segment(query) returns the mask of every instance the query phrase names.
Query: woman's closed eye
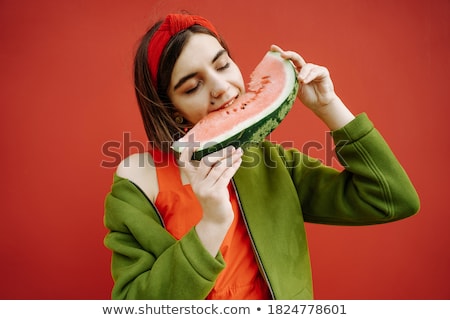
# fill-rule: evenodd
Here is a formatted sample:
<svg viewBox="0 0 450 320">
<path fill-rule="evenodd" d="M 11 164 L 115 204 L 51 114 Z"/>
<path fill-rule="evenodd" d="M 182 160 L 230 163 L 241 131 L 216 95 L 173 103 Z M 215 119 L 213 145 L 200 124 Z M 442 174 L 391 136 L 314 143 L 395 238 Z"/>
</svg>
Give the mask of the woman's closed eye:
<svg viewBox="0 0 450 320">
<path fill-rule="evenodd" d="M 218 67 L 217 70 L 220 71 L 224 70 L 228 68 L 229 68 L 230 64 L 231 63 L 227 62 L 221 66 Z"/>
<path fill-rule="evenodd" d="M 198 81 L 194 86 L 192 86 L 185 91 L 185 94 L 191 94 L 197 91 L 201 85 L 202 83 L 202 81 Z"/>
<path fill-rule="evenodd" d="M 190 85 L 189 86 L 184 92 L 184 93 L 189 95 L 194 93 L 201 87 L 202 83 L 201 79 L 194 84 Z M 225 61 L 220 64 L 217 65 L 216 70 L 217 71 L 219 72 L 227 70 L 230 66 L 231 65 L 229 61 Z M 194 81 L 194 77 L 190 79 Z"/>
</svg>

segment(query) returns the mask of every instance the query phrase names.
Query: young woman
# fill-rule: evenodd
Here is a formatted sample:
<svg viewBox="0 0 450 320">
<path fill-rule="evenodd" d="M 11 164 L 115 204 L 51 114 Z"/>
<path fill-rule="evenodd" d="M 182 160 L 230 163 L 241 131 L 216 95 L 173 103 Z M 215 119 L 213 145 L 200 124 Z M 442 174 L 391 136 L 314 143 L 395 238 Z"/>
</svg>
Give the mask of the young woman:
<svg viewBox="0 0 450 320">
<path fill-rule="evenodd" d="M 278 51 L 296 67 L 300 84 L 298 98 L 329 127 L 346 167 L 341 173 L 293 149 L 286 150 L 267 141 L 244 149 L 227 148 L 200 161 L 191 161 L 192 148 L 187 148 L 178 156 L 169 149 L 171 143 L 211 111 L 230 106 L 235 99 L 244 93 L 244 84 L 240 70 L 231 58 L 226 44 L 209 21 L 199 16 L 183 14 L 171 14 L 151 28 L 144 36 L 135 56 L 135 79 L 136 95 L 147 134 L 154 147 L 146 154 L 135 154 L 124 160 L 115 173 L 111 192 L 105 198 L 105 225 L 110 230 L 105 239 L 105 245 L 112 250 L 112 275 L 115 283 L 111 297 L 118 299 L 313 299 L 310 264 L 304 222 L 344 225 L 364 225 L 390 222 L 410 216 L 418 211 L 419 201 L 414 187 L 386 143 L 365 114 L 354 116 L 334 92 L 332 81 L 326 68 L 305 62 L 299 54 L 272 45 L 272 50 Z"/>
</svg>

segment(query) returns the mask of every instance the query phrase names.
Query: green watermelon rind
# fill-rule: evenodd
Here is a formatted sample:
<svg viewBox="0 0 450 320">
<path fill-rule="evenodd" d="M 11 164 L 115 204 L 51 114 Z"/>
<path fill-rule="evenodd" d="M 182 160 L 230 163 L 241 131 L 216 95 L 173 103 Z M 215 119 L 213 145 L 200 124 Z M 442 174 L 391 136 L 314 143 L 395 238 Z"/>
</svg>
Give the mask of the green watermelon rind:
<svg viewBox="0 0 450 320">
<path fill-rule="evenodd" d="M 293 88 L 288 96 L 281 105 L 269 114 L 260 120 L 256 122 L 250 127 L 243 130 L 227 139 L 220 142 L 216 142 L 212 141 L 205 144 L 202 149 L 194 152 L 192 158 L 194 160 L 199 160 L 208 155 L 214 152 L 233 145 L 236 148 L 240 147 L 244 148 L 250 145 L 263 141 L 281 122 L 291 110 L 296 98 L 299 87 L 298 79 L 294 77 L 295 80 Z"/>
</svg>

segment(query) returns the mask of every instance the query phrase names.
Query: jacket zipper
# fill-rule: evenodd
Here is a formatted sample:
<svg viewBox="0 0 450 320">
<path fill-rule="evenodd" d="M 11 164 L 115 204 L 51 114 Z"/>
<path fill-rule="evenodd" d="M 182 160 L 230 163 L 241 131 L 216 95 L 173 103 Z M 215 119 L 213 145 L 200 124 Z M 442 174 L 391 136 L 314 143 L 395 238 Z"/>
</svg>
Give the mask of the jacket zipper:
<svg viewBox="0 0 450 320">
<path fill-rule="evenodd" d="M 272 299 L 273 300 L 275 300 L 275 296 L 266 272 L 262 263 L 261 258 L 256 247 L 255 243 L 246 218 L 243 208 L 241 204 L 240 198 L 235 184 L 234 179 L 231 179 L 232 186 L 235 193 L 236 197 L 243 220 L 251 242 L 254 253 L 256 257 L 259 268 L 259 269 L 262 273 L 263 277 L 265 281 L 268 286 Z"/>
</svg>

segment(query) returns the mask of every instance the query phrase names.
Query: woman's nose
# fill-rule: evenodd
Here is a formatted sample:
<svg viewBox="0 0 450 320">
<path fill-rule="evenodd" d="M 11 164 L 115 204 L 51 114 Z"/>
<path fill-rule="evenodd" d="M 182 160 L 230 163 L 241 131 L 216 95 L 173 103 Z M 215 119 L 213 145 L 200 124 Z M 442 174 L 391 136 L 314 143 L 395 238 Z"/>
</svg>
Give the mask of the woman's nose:
<svg viewBox="0 0 450 320">
<path fill-rule="evenodd" d="M 226 92 L 229 86 L 229 84 L 226 80 L 219 76 L 216 76 L 212 78 L 212 83 L 210 93 L 211 91 L 211 95 L 213 98 L 217 98 L 219 97 L 224 93 Z"/>
<path fill-rule="evenodd" d="M 211 90 L 211 94 L 212 98 L 217 98 L 222 94 L 225 92 L 222 90 Z"/>
</svg>

